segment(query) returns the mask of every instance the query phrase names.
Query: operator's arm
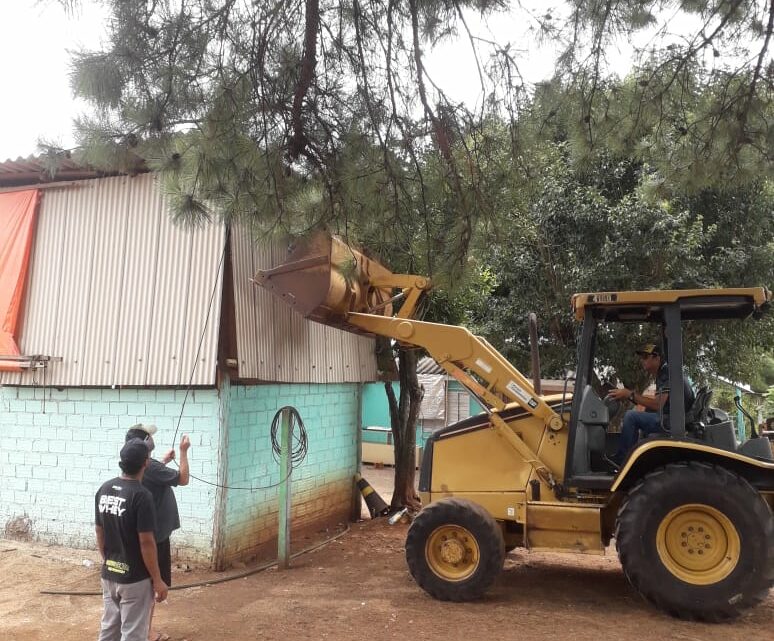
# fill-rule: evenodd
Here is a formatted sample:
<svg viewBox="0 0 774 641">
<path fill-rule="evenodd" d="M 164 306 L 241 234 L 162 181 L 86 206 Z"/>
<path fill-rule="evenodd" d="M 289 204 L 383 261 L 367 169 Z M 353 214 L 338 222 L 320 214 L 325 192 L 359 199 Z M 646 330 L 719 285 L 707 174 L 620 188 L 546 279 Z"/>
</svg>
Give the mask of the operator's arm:
<svg viewBox="0 0 774 641">
<path fill-rule="evenodd" d="M 161 578 L 158 562 L 157 548 L 154 535 L 152 531 L 138 533 L 142 558 L 145 566 L 150 575 L 157 602 L 161 602 L 166 599 L 168 592 L 168 587 Z"/>
<path fill-rule="evenodd" d="M 642 406 L 649 410 L 655 411 L 659 411 L 668 400 L 669 394 L 666 390 L 659 393 L 654 397 L 646 396 L 633 390 L 626 388 L 616 388 L 607 393 L 607 398 L 611 398 L 617 400 L 630 400 L 633 404 Z"/>
</svg>

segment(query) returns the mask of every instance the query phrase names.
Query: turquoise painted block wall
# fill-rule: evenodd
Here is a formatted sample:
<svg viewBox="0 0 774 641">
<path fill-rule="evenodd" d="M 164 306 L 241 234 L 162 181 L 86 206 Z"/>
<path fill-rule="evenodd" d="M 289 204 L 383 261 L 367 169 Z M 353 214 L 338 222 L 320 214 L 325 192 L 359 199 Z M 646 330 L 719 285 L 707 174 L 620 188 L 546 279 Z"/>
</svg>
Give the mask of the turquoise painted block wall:
<svg viewBox="0 0 774 641">
<path fill-rule="evenodd" d="M 362 438 L 364 442 L 379 443 L 385 444 L 392 443 L 391 433 L 386 430 L 369 430 L 368 427 L 376 427 L 389 428 L 391 424 L 389 413 L 389 406 L 383 383 L 367 383 L 363 385 L 362 410 L 362 425 L 363 431 Z M 416 426 L 416 445 L 423 447 L 426 437 L 420 425 Z M 399 382 L 393 382 L 392 386 L 397 398 L 400 393 L 400 386 Z"/>
<path fill-rule="evenodd" d="M 80 548 L 94 548 L 93 497 L 100 483 L 120 474 L 117 464 L 126 429 L 137 422 L 152 422 L 158 426 L 155 457 L 160 459 L 186 433 L 191 437 L 191 484 L 175 490 L 183 526 L 173 534 L 173 548 L 178 557 L 219 562 L 256 556 L 276 535 L 278 465 L 271 455 L 270 422 L 278 408 L 287 404 L 298 408 L 306 425 L 309 442 L 307 458 L 293 474 L 293 531 L 348 518 L 352 497 L 352 480 L 358 461 L 357 421 L 359 397 L 358 384 L 279 385 L 225 386 L 223 394 L 215 389 L 192 389 L 180 417 L 185 390 L 164 389 L 65 388 L 61 390 L 23 387 L 0 387 L 0 532 Z M 259 490 L 218 489 L 219 484 L 240 487 L 269 487 Z"/>
<path fill-rule="evenodd" d="M 225 567 L 233 560 L 255 557 L 267 557 L 275 554 L 278 517 L 278 501 L 279 465 L 272 455 L 270 428 L 273 417 L 283 405 L 292 405 L 298 410 L 305 424 L 308 440 L 307 458 L 292 473 L 291 540 L 306 528 L 317 527 L 337 521 L 346 522 L 351 508 L 353 477 L 357 470 L 358 451 L 357 422 L 359 396 L 357 384 L 266 384 L 249 386 L 233 385 L 230 389 L 227 412 L 227 468 L 224 472 L 228 487 L 248 489 L 228 489 L 224 506 L 220 557 Z"/>
<path fill-rule="evenodd" d="M 172 446 L 172 439 L 179 419 L 178 443 L 183 433 L 189 433 L 192 443 L 190 453 L 192 474 L 216 482 L 218 473 L 219 399 L 216 389 L 191 390 L 181 419 L 180 414 L 185 391 L 169 389 L 50 388 L 2 387 L 0 391 L 0 527 L 47 542 L 83 548 L 94 548 L 93 496 L 101 483 L 119 474 L 118 454 L 128 427 L 138 422 L 153 422 L 160 428 L 155 439 L 158 459 Z M 194 558 L 210 558 L 215 516 L 215 488 L 193 480 L 189 486 L 175 490 L 181 515 L 182 528 L 172 536 L 178 554 Z"/>
<path fill-rule="evenodd" d="M 389 409 L 386 395 L 383 383 L 367 383 L 363 385 L 362 406 L 362 423 L 363 427 L 374 426 L 390 427 L 390 422 Z M 400 392 L 400 384 L 393 381 L 392 386 L 397 398 Z"/>
<path fill-rule="evenodd" d="M 365 428 L 376 426 L 388 428 L 390 426 L 389 407 L 383 383 L 367 383 L 363 385 L 362 406 L 362 416 L 363 440 L 367 442 L 380 443 L 386 443 L 391 442 L 386 431 L 369 430 Z M 420 425 L 417 425 L 416 440 L 418 446 L 423 447 L 431 432 L 425 432 Z M 471 395 L 469 403 L 471 417 L 484 411 Z M 448 382 L 448 390 L 463 391 L 464 387 L 458 382 L 454 380 Z M 393 387 L 397 397 L 400 391 L 400 384 L 394 381 Z"/>
</svg>

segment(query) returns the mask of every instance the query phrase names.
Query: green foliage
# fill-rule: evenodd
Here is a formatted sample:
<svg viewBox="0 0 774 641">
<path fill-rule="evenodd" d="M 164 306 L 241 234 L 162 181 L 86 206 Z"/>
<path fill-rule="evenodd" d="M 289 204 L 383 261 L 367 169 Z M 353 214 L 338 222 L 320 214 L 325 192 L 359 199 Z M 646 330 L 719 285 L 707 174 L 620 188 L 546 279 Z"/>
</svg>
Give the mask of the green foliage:
<svg viewBox="0 0 774 641">
<path fill-rule="evenodd" d="M 304 234 L 322 226 L 360 243 L 395 271 L 430 274 L 437 284 L 426 318 L 453 323 L 465 318 L 526 372 L 526 314 L 535 310 L 540 317 L 544 375 L 555 375 L 575 361 L 576 326 L 568 306 L 571 293 L 582 291 L 774 283 L 771 151 L 774 147 L 771 42 L 774 5 L 753 0 L 680 2 L 572 0 L 525 16 L 538 36 L 560 46 L 555 78 L 535 88 L 526 86 L 519 68 L 520 43 L 487 43 L 467 33 L 466 11 L 488 15 L 508 7 L 506 0 L 409 0 L 405 2 L 289 2 L 104 0 L 112 11 L 104 50 L 75 54 L 71 82 L 76 95 L 91 103 L 94 112 L 76 123 L 82 160 L 98 168 L 131 172 L 146 166 L 160 175 L 175 217 L 194 226 L 215 218 L 244 221 L 260 233 Z M 772 319 L 754 326 L 689 327 L 689 364 L 700 374 L 722 369 L 737 381 L 754 375 L 773 341 Z M 481 108 L 474 110 L 451 101 L 424 69 L 424 49 L 459 34 L 467 35 L 481 71 Z M 602 331 L 600 355 L 631 381 L 640 374 L 631 357 L 631 344 L 652 335 L 632 326 Z M 622 81 L 611 76 L 605 56 L 617 39 L 629 40 L 646 28 L 654 31 L 650 46 L 638 52 L 636 68 Z M 683 14 L 699 17 L 694 28 L 669 41 L 669 18 Z M 51 0 L 72 8 L 78 0 Z"/>
<path fill-rule="evenodd" d="M 772 31 L 774 27 L 774 5 L 750 0 L 730 2 L 700 1 L 665 3 L 655 0 L 610 3 L 593 0 L 572 1 L 568 19 L 551 32 L 554 39 L 564 44 L 556 79 L 564 88 L 565 103 L 552 105 L 563 122 L 565 134 L 580 155 L 602 147 L 630 156 L 632 152 L 659 169 L 668 184 L 697 191 L 730 180 L 740 182 L 771 177 L 771 153 L 774 131 L 771 126 L 774 85 L 770 80 Z M 609 70 L 615 42 L 634 42 L 647 29 L 647 46 L 635 50 L 635 67 L 623 83 L 616 82 Z M 680 33 L 675 33 L 674 24 L 680 24 Z"/>
<path fill-rule="evenodd" d="M 452 102 L 426 73 L 423 49 L 454 36 L 467 36 L 469 14 L 523 9 L 502 0 L 411 0 L 407 3 L 278 2 L 105 0 L 112 13 L 104 49 L 79 52 L 73 58 L 72 85 L 76 94 L 93 104 L 94 113 L 77 124 L 84 159 L 98 167 L 133 171 L 143 162 L 161 175 L 177 217 L 196 224 L 218 215 L 293 234 L 323 225 L 375 245 L 378 253 L 413 271 L 428 272 L 450 284 L 464 283 L 469 249 L 504 228 L 503 213 L 524 209 L 534 187 L 535 172 L 544 168 L 543 141 L 563 142 L 576 171 L 602 171 L 597 154 L 628 159 L 627 174 L 606 182 L 609 188 L 632 192 L 621 180 L 638 182 L 637 202 L 618 211 L 645 228 L 665 200 L 672 209 L 662 223 L 691 244 L 712 230 L 691 219 L 692 230 L 676 231 L 685 222 L 674 196 L 700 193 L 721 184 L 753 184 L 771 175 L 770 150 L 774 147 L 769 42 L 771 25 L 758 2 L 682 2 L 668 9 L 658 0 L 619 3 L 573 0 L 541 13 L 523 13 L 526 20 L 561 49 L 555 79 L 530 91 L 520 79 L 516 48 L 468 38 L 477 54 L 485 93 L 480 111 Z M 637 67 L 623 82 L 611 77 L 606 60 L 611 43 L 654 29 L 653 45 L 637 53 Z M 687 20 L 682 39 L 669 39 L 665 25 L 672 12 L 699 17 L 698 26 Z M 586 206 L 593 206 L 594 193 L 579 194 Z M 539 224 L 520 233 L 533 236 L 542 229 Z"/>
<path fill-rule="evenodd" d="M 774 418 L 774 384 L 768 388 L 765 398 L 763 412 L 765 418 Z"/>
<path fill-rule="evenodd" d="M 762 363 L 759 375 L 759 381 L 758 390 L 763 391 L 765 387 L 769 387 L 774 386 L 774 356 L 767 354 L 761 358 Z"/>
<path fill-rule="evenodd" d="M 712 406 L 727 411 L 736 428 L 742 420 L 746 437 L 751 437 L 751 425 L 749 419 L 739 413 L 734 400 L 738 393 L 737 388 L 714 379 L 711 386 L 713 389 Z M 758 396 L 742 393 L 739 398 L 742 406 L 755 422 L 755 430 L 759 431 L 758 415 L 760 410 L 765 421 L 766 415 L 766 398 Z"/>
<path fill-rule="evenodd" d="M 525 190 L 522 177 L 502 189 L 519 189 L 519 196 L 502 198 L 515 208 L 502 214 L 501 240 L 477 251 L 478 259 L 493 277 L 490 297 L 468 315 L 470 322 L 520 368 L 529 368 L 527 313 L 537 311 L 541 333 L 541 357 L 544 376 L 556 376 L 576 361 L 577 327 L 569 305 L 572 294 L 579 292 L 769 285 L 774 281 L 774 221 L 771 216 L 774 199 L 768 182 L 735 189 L 718 189 L 680 195 L 654 203 L 642 186 L 653 175 L 648 165 L 600 151 L 587 157 L 583 163 L 576 162 L 569 142 L 546 144 L 530 153 L 532 179 Z M 760 368 L 760 358 L 774 340 L 774 324 L 770 316 L 760 322 L 687 323 L 685 329 L 686 363 L 697 380 L 718 372 L 736 380 L 747 380 Z M 619 325 L 606 328 L 599 337 L 600 366 L 613 364 L 619 376 L 628 382 L 642 380 L 642 373 L 632 352 L 635 345 L 657 339 L 658 327 Z"/>
<path fill-rule="evenodd" d="M 149 4 L 142 0 L 106 0 L 112 14 L 104 50 L 78 52 L 73 58 L 72 86 L 76 94 L 93 104 L 94 113 L 77 124 L 82 159 L 98 167 L 123 170 L 143 164 L 160 174 L 176 218 L 195 225 L 216 217 L 247 221 L 263 229 L 298 234 L 323 225 L 352 238 L 374 241 L 378 252 L 387 247 L 405 264 L 421 264 L 422 271 L 460 273 L 474 230 L 473 213 L 487 209 L 481 190 L 467 189 L 477 170 L 462 135 L 471 113 L 448 102 L 421 67 L 422 49 L 459 33 L 464 9 L 486 13 L 504 9 L 503 0 L 465 0 L 451 4 L 434 0 L 413 0 L 407 3 L 318 2 L 314 3 L 176 2 L 172 0 Z M 414 249 L 414 239 L 421 239 L 422 248 Z"/>
</svg>

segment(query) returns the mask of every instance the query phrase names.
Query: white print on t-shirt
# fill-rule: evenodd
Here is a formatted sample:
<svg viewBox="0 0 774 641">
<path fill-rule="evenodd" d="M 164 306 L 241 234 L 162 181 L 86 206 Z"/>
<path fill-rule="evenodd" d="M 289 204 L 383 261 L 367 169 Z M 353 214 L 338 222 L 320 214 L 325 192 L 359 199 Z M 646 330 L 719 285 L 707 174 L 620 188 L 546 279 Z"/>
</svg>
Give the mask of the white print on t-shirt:
<svg viewBox="0 0 774 641">
<path fill-rule="evenodd" d="M 99 501 L 99 512 L 112 514 L 120 517 L 126 509 L 122 507 L 126 499 L 121 497 L 106 495 L 101 495 Z"/>
</svg>

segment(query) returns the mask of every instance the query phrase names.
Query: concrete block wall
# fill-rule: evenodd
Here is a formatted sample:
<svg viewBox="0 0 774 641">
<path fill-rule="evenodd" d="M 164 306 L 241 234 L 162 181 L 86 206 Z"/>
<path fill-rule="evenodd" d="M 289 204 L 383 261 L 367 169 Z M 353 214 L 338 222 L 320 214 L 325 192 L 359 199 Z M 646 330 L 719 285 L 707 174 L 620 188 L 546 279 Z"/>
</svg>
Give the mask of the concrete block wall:
<svg viewBox="0 0 774 641">
<path fill-rule="evenodd" d="M 291 542 L 295 547 L 303 533 L 339 522 L 347 522 L 351 508 L 353 477 L 357 470 L 358 450 L 358 416 L 359 394 L 357 384 L 269 384 L 248 386 L 232 385 L 228 402 L 226 479 L 229 486 L 249 489 L 228 489 L 223 512 L 221 566 L 226 567 L 235 560 L 275 557 L 278 517 L 279 463 L 273 458 L 270 431 L 272 419 L 279 408 L 285 405 L 296 406 L 305 425 L 308 438 L 308 453 L 302 464 L 293 470 L 291 481 Z"/>
<path fill-rule="evenodd" d="M 159 459 L 171 447 L 186 390 L 82 388 L 0 387 L 0 536 L 18 536 L 80 548 L 93 548 L 95 544 L 93 529 L 93 497 L 100 484 L 119 474 L 118 455 L 127 427 L 139 422 L 152 422 L 158 426 L 155 455 Z M 219 398 L 216 389 L 190 390 L 180 421 L 176 448 L 183 433 L 188 433 L 192 442 L 190 453 L 192 475 L 218 482 Z M 183 527 L 173 535 L 173 545 L 180 557 L 210 561 L 215 517 L 215 487 L 192 480 L 190 486 L 175 489 Z"/>
</svg>

